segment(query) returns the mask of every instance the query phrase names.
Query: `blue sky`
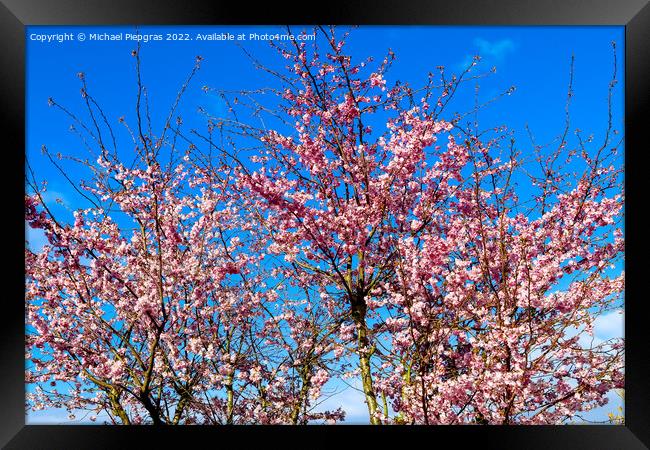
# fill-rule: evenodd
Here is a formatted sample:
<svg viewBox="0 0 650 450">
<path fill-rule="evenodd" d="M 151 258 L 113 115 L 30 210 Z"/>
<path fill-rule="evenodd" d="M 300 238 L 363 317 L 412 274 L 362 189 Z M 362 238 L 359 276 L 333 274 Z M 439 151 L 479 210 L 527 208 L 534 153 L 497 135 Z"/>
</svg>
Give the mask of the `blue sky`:
<svg viewBox="0 0 650 450">
<path fill-rule="evenodd" d="M 617 42 L 618 83 L 613 105 L 615 129 L 623 130 L 624 27 L 462 27 L 363 26 L 352 31 L 348 41 L 349 53 L 358 58 L 373 55 L 378 62 L 391 48 L 398 57 L 387 77 L 389 84 L 399 79 L 418 87 L 425 82 L 427 74 L 443 64 L 449 72 L 461 72 L 477 53 L 484 59 L 475 71 L 484 73 L 494 66 L 496 73 L 480 81 L 479 102 L 486 101 L 513 86 L 517 89 L 478 114 L 482 128 L 507 124 L 524 147 L 529 142 L 524 129 L 528 124 L 539 144 L 549 142 L 562 131 L 571 56 L 575 55 L 574 92 L 571 108 L 572 129 L 579 128 L 599 139 L 607 124 L 607 88 L 611 76 L 613 60 L 611 42 Z M 117 118 L 123 115 L 128 122 L 134 116 L 136 87 L 132 51 L 137 45 L 132 41 L 90 41 L 43 42 L 30 39 L 33 35 L 63 33 L 134 33 L 134 27 L 31 26 L 27 28 L 27 156 L 35 172 L 49 183 L 47 198 L 56 214 L 64 217 L 83 202 L 52 168 L 40 152 L 43 144 L 53 153 L 82 155 L 85 151 L 77 135 L 68 131 L 71 120 L 60 111 L 47 105 L 49 97 L 83 117 L 84 107 L 79 92 L 81 85 L 76 73 L 85 72 L 89 90 L 118 131 Z M 202 67 L 186 94 L 179 111 L 188 127 L 202 128 L 206 120 L 196 112 L 200 106 L 216 116 L 224 112 L 224 106 L 216 95 L 202 91 L 203 86 L 227 90 L 253 89 L 274 86 L 275 80 L 255 69 L 241 47 L 270 67 L 280 67 L 284 64 L 264 41 L 225 42 L 167 41 L 143 42 L 141 51 L 143 80 L 149 92 L 154 123 L 162 121 L 199 54 L 204 58 Z M 283 27 L 248 27 L 242 26 L 176 27 L 140 27 L 141 34 L 190 33 L 247 33 L 284 32 Z M 366 421 L 367 416 L 360 395 L 350 388 L 329 401 L 349 405 L 349 422 Z M 603 339 L 624 333 L 619 314 L 597 324 L 596 335 Z M 466 111 L 473 106 L 474 86 L 467 85 L 458 96 L 452 110 Z M 30 422 L 64 421 L 68 414 L 49 411 L 30 415 Z M 621 403 L 613 396 L 610 405 L 586 416 L 593 420 L 601 420 Z M 43 245 L 44 237 L 28 229 L 29 246 L 36 249 Z M 291 27 L 294 34 L 304 27 Z"/>
</svg>

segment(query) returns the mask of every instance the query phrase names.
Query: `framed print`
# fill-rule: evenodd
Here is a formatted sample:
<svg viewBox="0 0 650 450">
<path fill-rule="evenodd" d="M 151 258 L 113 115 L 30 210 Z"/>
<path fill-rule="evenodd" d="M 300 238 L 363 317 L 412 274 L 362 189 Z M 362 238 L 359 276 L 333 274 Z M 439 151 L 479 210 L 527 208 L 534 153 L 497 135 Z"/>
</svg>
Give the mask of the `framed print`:
<svg viewBox="0 0 650 450">
<path fill-rule="evenodd" d="M 648 449 L 648 338 L 643 291 L 643 127 L 646 123 L 650 7 L 643 1 L 557 5 L 552 2 L 415 2 L 329 5 L 320 11 L 297 6 L 154 2 L 4 1 L 1 10 L 3 40 L 3 117 L 8 141 L 5 172 L 7 216 L 19 238 L 9 238 L 6 278 L 10 289 L 3 316 L 2 444 L 8 448 L 120 448 L 195 445 L 201 440 L 331 446 L 350 441 L 398 445 L 416 438 L 461 448 Z"/>
</svg>

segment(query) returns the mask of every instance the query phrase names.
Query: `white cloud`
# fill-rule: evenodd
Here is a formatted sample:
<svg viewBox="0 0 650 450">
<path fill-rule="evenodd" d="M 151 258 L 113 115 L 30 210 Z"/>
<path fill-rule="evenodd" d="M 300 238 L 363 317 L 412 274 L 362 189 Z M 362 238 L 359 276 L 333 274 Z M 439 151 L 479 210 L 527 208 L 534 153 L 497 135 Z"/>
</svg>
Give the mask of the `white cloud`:
<svg viewBox="0 0 650 450">
<path fill-rule="evenodd" d="M 472 64 L 475 55 L 480 56 L 483 62 L 489 65 L 494 65 L 503 61 L 507 55 L 513 53 L 517 47 L 514 41 L 510 39 L 504 39 L 491 41 L 481 38 L 475 38 L 473 43 L 477 50 L 471 54 L 467 54 L 457 67 L 460 70 L 465 70 Z"/>
<path fill-rule="evenodd" d="M 479 54 L 483 57 L 491 57 L 497 60 L 501 60 L 508 54 L 514 52 L 515 48 L 515 43 L 509 39 L 505 39 L 493 41 L 488 41 L 481 38 L 476 38 L 474 41 L 475 46 L 477 46 L 479 50 Z"/>
<path fill-rule="evenodd" d="M 318 405 L 316 411 L 335 410 L 340 407 L 347 413 L 343 424 L 369 424 L 369 416 L 364 395 L 360 390 L 361 384 L 359 380 L 349 380 L 350 386 L 337 383 L 336 387 L 341 391 L 331 396 Z"/>
<path fill-rule="evenodd" d="M 598 317 L 594 322 L 594 334 L 603 340 L 622 337 L 624 336 L 624 316 L 622 308 L 621 308 Z"/>
<path fill-rule="evenodd" d="M 566 340 L 574 337 L 578 335 L 579 336 L 578 345 L 584 349 L 589 349 L 599 345 L 603 342 L 596 334 L 592 335 L 586 332 L 583 327 L 577 328 L 572 326 L 566 328 L 564 336 Z"/>
<path fill-rule="evenodd" d="M 70 419 L 70 413 L 64 409 L 56 409 L 52 408 L 38 411 L 28 411 L 26 415 L 26 425 L 72 425 L 95 424 L 102 424 L 106 421 L 110 422 L 110 418 L 104 411 L 98 414 L 83 410 L 73 410 L 74 419 Z M 94 415 L 98 418 L 93 422 L 89 418 Z"/>
<path fill-rule="evenodd" d="M 577 328 L 575 327 L 567 327 L 565 330 L 565 338 L 569 339 L 575 336 L 579 336 L 578 344 L 583 348 L 588 349 L 601 344 L 610 339 L 624 337 L 624 315 L 622 309 L 618 309 L 595 318 L 593 325 L 593 336 L 585 331 L 584 327 Z"/>
</svg>

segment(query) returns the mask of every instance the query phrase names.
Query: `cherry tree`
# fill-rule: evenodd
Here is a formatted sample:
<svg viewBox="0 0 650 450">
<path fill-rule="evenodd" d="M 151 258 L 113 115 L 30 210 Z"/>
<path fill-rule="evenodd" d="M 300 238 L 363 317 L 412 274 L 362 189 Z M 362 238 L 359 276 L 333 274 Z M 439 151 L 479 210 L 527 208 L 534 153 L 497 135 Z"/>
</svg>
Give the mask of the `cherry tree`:
<svg viewBox="0 0 650 450">
<path fill-rule="evenodd" d="M 310 414 L 314 395 L 328 379 L 320 359 L 327 342 L 317 327 L 320 315 L 292 312 L 288 327 L 278 328 L 279 315 L 271 313 L 280 306 L 278 292 L 264 284 L 270 281 L 260 264 L 262 256 L 246 243 L 251 227 L 237 215 L 233 197 L 229 196 L 232 169 L 216 166 L 183 136 L 181 117 L 173 117 L 181 96 L 201 64 L 199 57 L 159 134 L 153 134 L 147 106 L 145 115 L 146 92 L 140 80 L 139 50 L 134 52 L 138 78 L 137 127 L 133 130 L 120 118 L 132 138 L 134 160 L 126 159 L 103 112 L 88 91 L 84 74 L 79 74 L 91 124 L 85 124 L 51 98 L 49 103 L 70 115 L 85 141 L 95 142 L 95 160 L 73 158 L 91 177 L 74 184 L 60 164 L 67 157 L 44 152 L 90 206 L 74 211 L 74 223 L 60 223 L 44 200 L 45 183 L 39 184 L 30 166 L 27 180 L 32 192 L 25 195 L 25 218 L 31 228 L 43 230 L 48 242 L 40 252 L 25 249 L 27 321 L 31 329 L 27 335 L 27 382 L 37 384 L 35 392 L 27 395 L 31 408 L 66 407 L 69 411 L 84 410 L 107 413 L 115 423 L 134 424 L 301 422 L 320 419 L 338 420 L 342 412 Z M 266 345 L 266 341 L 300 333 L 312 346 L 306 346 L 296 335 L 291 344 Z M 290 378 L 299 369 L 300 377 Z"/>
<path fill-rule="evenodd" d="M 314 48 L 310 53 L 305 43 L 277 49 L 290 64 L 288 75 L 278 75 L 287 87 L 277 93 L 283 101 L 281 114 L 296 121 L 285 121 L 286 132 L 254 128 L 235 119 L 227 125 L 231 132 L 256 139 L 261 144 L 249 158 L 256 168 L 241 161 L 239 154 L 234 157 L 239 189 L 246 200 L 244 210 L 260 227 L 260 239 L 265 240 L 269 252 L 281 256 L 290 275 L 299 284 L 317 284 L 324 301 L 335 301 L 343 323 L 339 337 L 343 346 L 352 340 L 371 423 L 382 423 L 373 375 L 372 360 L 377 351 L 377 339 L 386 309 L 382 286 L 395 278 L 401 240 L 437 234 L 447 219 L 449 206 L 462 186 L 462 170 L 469 160 L 469 149 L 450 134 L 454 124 L 441 118 L 441 113 L 467 74 L 447 80 L 443 72 L 438 83 L 431 74 L 427 86 L 417 91 L 404 84 L 388 87 L 384 75 L 395 57 L 391 52 L 374 71 L 370 69 L 372 59 L 355 63 L 344 52 L 345 40 L 337 40 L 333 29 L 319 28 L 325 39 L 325 49 Z M 386 127 L 387 131 L 372 129 L 377 125 Z"/>
<path fill-rule="evenodd" d="M 560 189 L 558 173 L 550 170 L 541 181 L 546 192 L 537 197 L 533 211 L 526 211 L 510 183 L 518 163 L 514 155 L 502 164 L 488 157 L 488 148 L 479 147 L 474 153 L 474 188 L 459 196 L 456 213 L 449 215 L 449 227 L 442 236 L 427 236 L 420 245 L 408 238 L 401 243 L 398 280 L 386 288 L 390 301 L 401 308 L 400 314 L 391 319 L 393 362 L 382 385 L 401 421 L 420 423 L 519 423 L 542 424 L 562 423 L 606 401 L 606 392 L 623 386 L 623 339 L 601 342 L 593 338 L 593 322 L 597 316 L 615 308 L 624 291 L 624 276 L 609 273 L 624 252 L 620 226 L 623 202 L 619 170 L 598 161 L 602 154 L 587 163 L 585 171 L 572 188 Z M 479 187 L 484 183 L 499 187 L 484 190 Z"/>
<path fill-rule="evenodd" d="M 483 144 L 474 133 L 466 132 L 471 165 L 468 172 L 467 189 L 459 191 L 447 215 L 447 225 L 441 233 L 425 236 L 419 241 L 408 237 L 400 242 L 397 279 L 384 287 L 389 302 L 398 306 L 401 313 L 387 321 L 392 330 L 392 357 L 381 388 L 392 400 L 397 423 L 493 423 L 562 424 L 607 401 L 606 392 L 623 386 L 623 338 L 602 341 L 592 336 L 595 318 L 620 306 L 624 290 L 624 273 L 616 268 L 624 253 L 622 227 L 624 199 L 619 153 L 622 141 L 613 127 L 611 102 L 616 81 L 616 56 L 614 52 L 614 70 L 609 88 L 608 125 L 600 144 L 576 131 L 575 144 L 567 142 L 570 123 L 569 107 L 573 92 L 573 60 L 571 67 L 566 109 L 566 125 L 552 150 L 536 144 L 528 160 L 515 150 L 515 141 L 505 133 Z M 519 194 L 527 183 L 534 193 L 524 197 Z"/>
</svg>

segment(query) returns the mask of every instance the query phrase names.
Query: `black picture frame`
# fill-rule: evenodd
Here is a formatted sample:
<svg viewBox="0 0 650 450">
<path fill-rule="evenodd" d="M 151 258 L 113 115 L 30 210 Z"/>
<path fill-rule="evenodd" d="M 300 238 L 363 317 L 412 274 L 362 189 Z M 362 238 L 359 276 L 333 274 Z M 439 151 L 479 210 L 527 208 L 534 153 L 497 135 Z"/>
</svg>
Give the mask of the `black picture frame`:
<svg viewBox="0 0 650 450">
<path fill-rule="evenodd" d="M 366 441 L 366 446 L 411 445 L 419 441 L 432 448 L 451 445 L 455 448 L 508 449 L 641 449 L 650 447 L 650 417 L 648 413 L 650 369 L 648 310 L 643 281 L 646 266 L 643 215 L 646 211 L 643 154 L 648 152 L 644 134 L 647 122 L 650 69 L 650 6 L 647 0 L 565 0 L 454 0 L 450 2 L 418 0 L 319 3 L 237 2 L 214 1 L 210 2 L 159 0 L 136 1 L 132 0 L 2 0 L 0 7 L 0 59 L 3 138 L 2 197 L 4 204 L 3 222 L 10 225 L 3 234 L 4 284 L 1 320 L 0 444 L 9 449 L 64 448 L 84 449 L 141 447 L 145 442 L 148 448 L 194 448 L 200 438 L 215 446 L 224 445 L 224 438 L 249 448 L 251 439 L 259 439 L 262 445 L 290 447 L 344 446 Z M 209 24 L 252 24 L 266 24 L 393 24 L 446 25 L 625 25 L 625 90 L 626 276 L 625 328 L 626 344 L 625 426 L 578 425 L 574 426 L 504 426 L 372 427 L 368 426 L 302 427 L 112 427 L 100 425 L 25 425 L 24 378 L 24 289 L 24 228 L 23 209 L 25 141 L 24 134 L 25 100 L 25 25 Z"/>
</svg>

